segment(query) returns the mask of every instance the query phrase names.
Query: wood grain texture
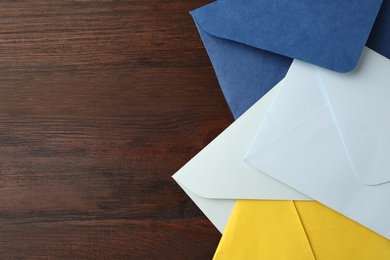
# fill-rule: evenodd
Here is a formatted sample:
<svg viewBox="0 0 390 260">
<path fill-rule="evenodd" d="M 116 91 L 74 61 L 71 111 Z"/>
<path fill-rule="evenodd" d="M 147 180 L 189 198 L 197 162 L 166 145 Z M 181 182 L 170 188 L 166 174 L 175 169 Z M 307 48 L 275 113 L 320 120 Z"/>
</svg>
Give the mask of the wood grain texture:
<svg viewBox="0 0 390 260">
<path fill-rule="evenodd" d="M 211 259 L 221 235 L 172 179 L 174 173 L 230 124 L 233 120 L 219 87 L 210 63 L 192 20 L 188 12 L 212 1 L 155 1 L 149 0 L 133 1 L 43 1 L 0 1 L 0 255 L 0 259 Z"/>
</svg>

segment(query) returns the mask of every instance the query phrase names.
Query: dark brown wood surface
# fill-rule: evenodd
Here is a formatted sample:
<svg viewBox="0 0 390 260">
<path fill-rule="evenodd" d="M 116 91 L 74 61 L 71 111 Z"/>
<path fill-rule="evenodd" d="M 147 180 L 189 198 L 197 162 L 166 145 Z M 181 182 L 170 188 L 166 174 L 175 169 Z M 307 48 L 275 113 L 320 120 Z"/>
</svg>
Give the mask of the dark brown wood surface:
<svg viewBox="0 0 390 260">
<path fill-rule="evenodd" d="M 154 1 L 150 0 L 114 1 L 53 1 L 49 0 L 25 1 L 0 1 L 0 259 L 211 259 L 221 235 L 174 181 L 171 176 L 233 121 L 195 26 L 188 12 L 212 1 Z"/>
</svg>

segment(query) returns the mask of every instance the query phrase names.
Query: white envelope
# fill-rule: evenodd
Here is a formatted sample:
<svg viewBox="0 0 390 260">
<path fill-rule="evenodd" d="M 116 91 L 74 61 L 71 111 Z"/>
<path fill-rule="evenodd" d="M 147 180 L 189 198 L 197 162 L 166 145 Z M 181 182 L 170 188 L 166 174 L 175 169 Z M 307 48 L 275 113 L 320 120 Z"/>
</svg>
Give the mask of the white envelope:
<svg viewBox="0 0 390 260">
<path fill-rule="evenodd" d="M 354 71 L 346 74 L 335 73 L 312 65 L 295 60 L 285 78 L 261 128 L 247 156 L 246 161 L 260 170 L 281 181 L 389 239 L 390 237 L 390 60 L 366 48 L 358 66 Z"/>
<path fill-rule="evenodd" d="M 262 173 L 244 162 L 245 155 L 249 149 L 254 138 L 279 88 L 278 84 L 268 93 L 191 160 L 176 173 L 173 177 L 184 190 L 218 229 L 222 233 L 235 203 L 236 199 L 259 199 L 282 200 L 311 200 L 307 197 L 284 184 Z"/>
</svg>

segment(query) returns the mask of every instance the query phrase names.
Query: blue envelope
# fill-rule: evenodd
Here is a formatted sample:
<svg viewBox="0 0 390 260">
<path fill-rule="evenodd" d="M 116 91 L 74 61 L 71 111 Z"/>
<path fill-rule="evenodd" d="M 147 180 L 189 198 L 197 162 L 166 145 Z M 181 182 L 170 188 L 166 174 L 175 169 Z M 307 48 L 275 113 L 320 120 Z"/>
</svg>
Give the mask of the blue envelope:
<svg viewBox="0 0 390 260">
<path fill-rule="evenodd" d="M 347 71 L 353 69 L 358 61 L 382 1 L 355 1 L 351 3 L 336 1 L 326 1 L 325 6 L 321 6 L 321 12 L 325 14 L 334 14 L 329 16 L 324 15 L 321 25 L 312 22 L 313 17 L 297 17 L 296 13 L 290 11 L 301 8 L 299 13 L 315 13 L 320 3 L 311 1 L 245 1 L 220 0 L 191 12 L 210 58 L 227 101 L 236 119 L 284 77 L 291 64 L 293 58 L 304 60 L 325 67 L 339 71 Z M 390 56 L 389 40 L 390 22 L 390 15 L 389 1 L 383 3 L 367 45 L 386 57 Z M 278 30 L 285 18 L 290 15 L 294 16 L 286 20 L 302 18 L 299 22 L 300 26 L 290 26 L 291 32 L 286 36 L 284 30 Z M 302 27 L 311 38 L 303 44 L 291 44 L 291 37 L 302 37 Z M 339 28 L 348 38 L 342 40 L 340 33 L 334 33 L 334 20 L 338 21 Z M 356 26 L 349 25 L 345 20 L 352 21 Z M 258 33 L 263 33 L 265 37 L 260 37 Z M 327 40 L 319 39 L 326 36 Z"/>
</svg>

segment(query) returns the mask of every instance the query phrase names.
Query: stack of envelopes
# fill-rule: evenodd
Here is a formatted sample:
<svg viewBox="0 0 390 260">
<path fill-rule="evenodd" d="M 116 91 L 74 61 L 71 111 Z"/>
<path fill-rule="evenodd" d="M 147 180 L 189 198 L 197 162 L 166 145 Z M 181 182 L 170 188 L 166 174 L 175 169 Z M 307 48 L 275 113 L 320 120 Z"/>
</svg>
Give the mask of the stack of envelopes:
<svg viewBox="0 0 390 260">
<path fill-rule="evenodd" d="M 390 259 L 390 19 L 390 0 L 321 1 L 299 0 L 219 0 L 191 12 L 210 58 L 224 94 L 236 121 L 173 176 L 178 183 L 202 210 L 223 235 L 214 259 Z"/>
</svg>

